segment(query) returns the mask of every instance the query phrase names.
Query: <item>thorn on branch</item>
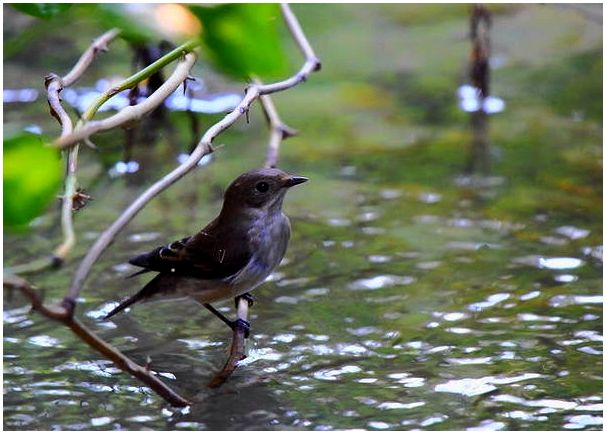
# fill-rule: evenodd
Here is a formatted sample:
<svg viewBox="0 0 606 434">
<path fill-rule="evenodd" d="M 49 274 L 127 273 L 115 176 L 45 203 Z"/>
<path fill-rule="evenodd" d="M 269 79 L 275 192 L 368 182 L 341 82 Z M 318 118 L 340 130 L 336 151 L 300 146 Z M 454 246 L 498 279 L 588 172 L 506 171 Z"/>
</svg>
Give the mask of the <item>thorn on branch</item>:
<svg viewBox="0 0 606 434">
<path fill-rule="evenodd" d="M 249 124 L 250 122 L 249 116 L 249 112 L 250 112 L 248 107 L 240 107 L 239 111 L 240 111 L 241 114 L 245 114 L 246 116 L 246 123 Z"/>
<path fill-rule="evenodd" d="M 311 59 L 312 64 L 313 62 L 313 66 L 312 70 L 315 72 L 320 71 L 322 67 L 321 61 L 317 58 L 313 58 L 315 59 Z"/>
<path fill-rule="evenodd" d="M 188 81 L 196 82 L 198 81 L 197 78 L 194 77 L 190 75 L 188 75 L 183 82 L 183 94 L 185 95 L 187 91 Z"/>
<path fill-rule="evenodd" d="M 307 81 L 307 75 L 303 73 L 299 73 L 298 75 L 297 73 L 297 80 L 299 83 L 303 83 Z"/>
<path fill-rule="evenodd" d="M 298 131 L 286 125 L 282 124 L 278 128 L 281 134 L 281 139 L 284 140 L 288 139 L 290 137 L 296 136 L 298 133 Z"/>
<path fill-rule="evenodd" d="M 93 150 L 97 151 L 98 149 L 97 145 L 95 145 L 88 137 L 83 139 L 83 143 L 88 147 Z"/>
<path fill-rule="evenodd" d="M 226 146 L 224 145 L 226 144 L 222 143 L 216 146 L 211 144 L 209 146 L 209 150 L 208 154 L 211 154 L 220 149 Z"/>
<path fill-rule="evenodd" d="M 93 51 L 95 55 L 100 52 L 104 53 L 109 51 L 108 45 L 106 43 L 102 43 L 104 44 L 96 45 L 93 47 Z"/>
</svg>

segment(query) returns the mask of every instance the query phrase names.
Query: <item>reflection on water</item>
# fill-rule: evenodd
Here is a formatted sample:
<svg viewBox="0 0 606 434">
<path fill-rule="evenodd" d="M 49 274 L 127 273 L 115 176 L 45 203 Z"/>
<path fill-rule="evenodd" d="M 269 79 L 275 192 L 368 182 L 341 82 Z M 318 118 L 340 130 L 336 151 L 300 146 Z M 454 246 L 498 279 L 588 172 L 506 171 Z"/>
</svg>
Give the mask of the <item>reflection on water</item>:
<svg viewBox="0 0 606 434">
<path fill-rule="evenodd" d="M 230 333 L 196 307 L 176 303 L 142 305 L 107 328 L 97 323 L 100 332 L 140 361 L 150 356 L 153 370 L 176 389 L 199 400 L 191 409 L 177 410 L 166 406 L 158 397 L 106 361 L 91 359 L 91 354 L 65 332 L 16 306 L 5 311 L 5 427 L 31 429 L 51 419 L 57 429 L 169 428 L 174 429 L 215 429 L 225 425 L 211 413 L 225 404 L 247 407 L 232 414 L 229 427 L 332 429 L 339 428 L 396 429 L 440 429 L 460 427 L 471 429 L 551 428 L 590 429 L 601 428 L 600 366 L 602 354 L 602 297 L 599 293 L 599 270 L 579 259 L 557 253 L 563 247 L 539 242 L 532 247 L 512 236 L 520 225 L 514 222 L 479 219 L 457 211 L 457 217 L 439 214 L 428 220 L 411 205 L 419 199 L 414 195 L 401 195 L 399 200 L 384 199 L 385 189 L 360 189 L 368 199 L 347 213 L 296 207 L 301 212 L 312 212 L 316 217 L 294 218 L 295 238 L 287 259 L 259 293 L 252 311 L 253 332 L 248 355 L 229 384 L 217 392 L 203 386 L 223 360 Z M 106 266 L 125 260 L 128 251 L 157 243 L 163 229 L 127 234 Z M 82 311 L 94 321 L 111 309 L 112 290 L 98 288 L 100 295 L 84 303 Z M 84 406 L 90 419 L 76 423 L 69 419 Z M 367 220 L 384 232 L 368 236 L 363 229 Z M 581 382 L 584 386 L 574 394 L 564 386 Z M 19 402 L 21 396 L 44 397 L 44 401 Z M 564 232 L 561 225 L 553 229 L 542 227 L 546 234 Z M 473 401 L 476 411 L 460 416 Z M 536 250 L 537 256 L 519 256 L 525 250 Z M 137 402 L 138 415 L 125 410 Z M 45 409 L 42 421 L 31 415 Z M 581 226 L 565 233 L 585 233 Z M 234 315 L 227 303 L 222 310 Z M 34 366 L 50 367 L 39 373 Z M 547 281 L 545 273 L 556 273 Z"/>
<path fill-rule="evenodd" d="M 194 84 L 189 84 L 188 93 L 184 92 L 182 85 L 171 95 L 166 99 L 165 104 L 170 110 L 179 111 L 189 111 L 208 114 L 221 113 L 232 110 L 240 101 L 242 96 L 235 93 L 228 93 L 206 94 L 194 96 L 192 89 L 197 90 Z M 80 112 L 85 112 L 97 98 L 110 87 L 116 83 L 103 79 L 97 82 L 93 88 L 68 88 L 62 91 L 61 96 L 64 101 Z M 38 100 L 39 94 L 37 89 L 3 89 L 3 103 L 31 103 Z M 120 110 L 130 105 L 129 89 L 115 95 L 99 108 L 99 112 L 114 110 Z M 139 97 L 137 103 L 143 102 L 145 98 Z"/>
</svg>

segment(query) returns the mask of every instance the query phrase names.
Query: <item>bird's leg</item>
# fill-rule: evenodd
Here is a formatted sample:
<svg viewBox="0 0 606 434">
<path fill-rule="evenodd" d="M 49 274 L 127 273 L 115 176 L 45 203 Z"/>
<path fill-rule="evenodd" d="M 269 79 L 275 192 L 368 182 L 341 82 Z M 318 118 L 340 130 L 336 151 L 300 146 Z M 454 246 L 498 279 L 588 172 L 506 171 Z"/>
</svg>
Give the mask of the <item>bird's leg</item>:
<svg viewBox="0 0 606 434">
<path fill-rule="evenodd" d="M 234 321 L 232 321 L 225 317 L 222 313 L 215 309 L 212 305 L 206 303 L 202 305 L 216 316 L 233 330 L 237 327 L 242 327 L 245 331 L 245 338 L 248 338 L 250 331 L 250 324 L 246 321 L 242 319 L 238 319 Z"/>
<path fill-rule="evenodd" d="M 250 293 L 246 293 L 240 296 L 236 297 L 235 298 L 235 305 L 236 309 L 237 309 L 239 301 L 241 298 L 246 300 L 248 303 L 249 307 L 252 307 L 254 304 L 255 298 Z"/>
</svg>

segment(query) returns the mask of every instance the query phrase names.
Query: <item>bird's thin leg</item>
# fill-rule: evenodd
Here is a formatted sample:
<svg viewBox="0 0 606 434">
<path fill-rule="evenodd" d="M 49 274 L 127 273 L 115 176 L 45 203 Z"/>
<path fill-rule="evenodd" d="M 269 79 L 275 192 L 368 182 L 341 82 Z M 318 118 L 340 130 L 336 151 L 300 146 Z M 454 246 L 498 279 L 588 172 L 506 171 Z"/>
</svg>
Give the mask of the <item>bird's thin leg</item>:
<svg viewBox="0 0 606 434">
<path fill-rule="evenodd" d="M 216 316 L 233 330 L 238 326 L 244 327 L 245 331 L 245 337 L 248 338 L 250 331 L 250 323 L 242 319 L 238 319 L 234 321 L 232 321 L 227 318 L 220 312 L 211 305 L 207 303 L 203 304 L 203 306 Z"/>
<path fill-rule="evenodd" d="M 235 306 L 237 310 L 239 299 L 245 299 L 248 303 L 249 307 L 251 307 L 254 305 L 255 299 L 250 293 L 246 293 L 235 298 Z"/>
<path fill-rule="evenodd" d="M 206 308 L 217 317 L 231 328 L 233 329 L 233 322 L 228 319 L 220 312 L 211 305 L 207 303 L 202 305 Z"/>
</svg>

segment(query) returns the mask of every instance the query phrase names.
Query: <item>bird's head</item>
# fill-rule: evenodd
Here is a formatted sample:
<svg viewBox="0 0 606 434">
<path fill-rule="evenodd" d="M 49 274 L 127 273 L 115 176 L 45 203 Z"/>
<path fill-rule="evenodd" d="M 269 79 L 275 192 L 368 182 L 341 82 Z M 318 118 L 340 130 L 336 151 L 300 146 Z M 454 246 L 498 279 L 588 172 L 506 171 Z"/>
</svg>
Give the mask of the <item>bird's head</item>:
<svg viewBox="0 0 606 434">
<path fill-rule="evenodd" d="M 231 183 L 225 193 L 224 204 L 224 210 L 244 210 L 248 209 L 257 210 L 279 211 L 284 197 L 289 188 L 307 181 L 308 178 L 288 174 L 281 170 L 274 168 L 261 168 L 244 173 Z"/>
</svg>

